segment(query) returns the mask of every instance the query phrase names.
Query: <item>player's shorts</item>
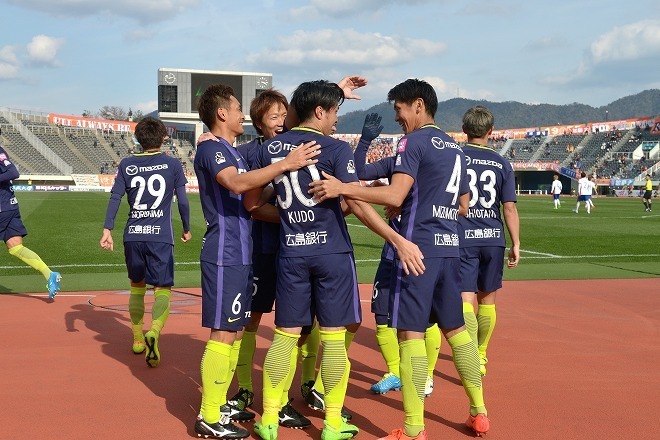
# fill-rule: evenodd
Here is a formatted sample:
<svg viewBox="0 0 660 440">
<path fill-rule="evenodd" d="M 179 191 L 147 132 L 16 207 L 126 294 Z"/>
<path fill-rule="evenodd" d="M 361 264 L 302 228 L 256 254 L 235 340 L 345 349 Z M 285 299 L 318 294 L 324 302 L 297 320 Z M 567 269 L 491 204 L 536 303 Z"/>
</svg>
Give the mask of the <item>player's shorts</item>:
<svg viewBox="0 0 660 440">
<path fill-rule="evenodd" d="M 402 330 L 421 332 L 425 332 L 431 322 L 437 322 L 441 329 L 454 329 L 464 325 L 460 284 L 460 257 L 448 257 L 446 258 L 424 258 L 425 272 L 419 276 L 405 275 L 399 260 L 395 260 L 391 286 L 388 326 Z"/>
<path fill-rule="evenodd" d="M 387 316 L 389 307 L 390 286 L 394 262 L 391 260 L 381 258 L 380 262 L 375 276 L 371 304 L 371 312 L 377 315 Z"/>
<path fill-rule="evenodd" d="M 124 252 L 127 270 L 129 279 L 135 284 L 144 280 L 147 284 L 160 287 L 169 287 L 174 285 L 174 245 L 167 243 L 140 241 L 124 242 Z"/>
<path fill-rule="evenodd" d="M 584 201 L 586 201 L 585 202 L 591 199 L 591 196 L 589 195 L 580 195 L 579 194 L 577 202 Z"/>
<path fill-rule="evenodd" d="M 553 194 L 553 199 L 558 200 L 560 196 L 560 194 Z"/>
<path fill-rule="evenodd" d="M 481 292 L 490 293 L 502 288 L 502 283 L 505 247 L 485 246 L 483 247 L 466 247 L 460 249 L 460 257 L 461 265 L 460 269 L 461 283 L 461 292 Z"/>
<path fill-rule="evenodd" d="M 645 192 L 643 198 L 649 200 L 652 198 L 652 190 L 645 190 Z"/>
<path fill-rule="evenodd" d="M 27 235 L 27 231 L 21 219 L 20 213 L 18 209 L 0 212 L 0 239 L 5 242 L 11 238 L 18 236 L 23 237 Z"/>
<path fill-rule="evenodd" d="M 201 261 L 202 287 L 202 326 L 218 330 L 233 331 L 239 331 L 249 323 L 251 314 L 252 280 L 250 276 L 252 265 L 219 266 L 213 263 Z"/>
<path fill-rule="evenodd" d="M 252 294 L 251 311 L 259 313 L 268 313 L 272 312 L 275 299 L 275 295 L 277 276 L 277 254 L 268 254 L 254 253 L 252 261 L 253 287 Z"/>
<path fill-rule="evenodd" d="M 300 257 L 279 257 L 276 295 L 275 324 L 280 327 L 299 327 L 311 325 L 315 315 L 321 327 L 339 327 L 361 322 L 361 310 L 353 253 L 342 253 L 325 255 Z"/>
</svg>

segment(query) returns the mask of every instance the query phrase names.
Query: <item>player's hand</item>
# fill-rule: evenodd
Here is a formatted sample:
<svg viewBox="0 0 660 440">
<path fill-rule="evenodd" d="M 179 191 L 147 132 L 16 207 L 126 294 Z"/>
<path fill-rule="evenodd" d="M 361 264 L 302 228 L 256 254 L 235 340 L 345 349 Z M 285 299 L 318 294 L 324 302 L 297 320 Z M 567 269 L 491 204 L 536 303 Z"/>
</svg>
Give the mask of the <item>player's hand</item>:
<svg viewBox="0 0 660 440">
<path fill-rule="evenodd" d="M 114 244 L 113 239 L 111 234 L 111 230 L 104 228 L 102 237 L 100 241 L 100 244 L 103 249 L 113 251 L 114 249 Z"/>
<path fill-rule="evenodd" d="M 308 193 L 313 195 L 315 200 L 321 202 L 327 199 L 339 197 L 342 193 L 343 183 L 339 180 L 322 170 L 322 174 L 325 180 L 312 181 L 309 185 L 312 188 L 308 190 Z"/>
<path fill-rule="evenodd" d="M 382 131 L 384 127 L 381 124 L 382 117 L 376 113 L 370 113 L 366 115 L 361 134 L 361 140 L 364 140 L 370 142 L 379 136 Z"/>
<path fill-rule="evenodd" d="M 197 146 L 203 142 L 209 140 L 215 141 L 216 142 L 220 142 L 220 140 L 214 135 L 210 132 L 204 132 L 198 139 L 196 144 Z"/>
<path fill-rule="evenodd" d="M 362 98 L 356 94 L 353 94 L 353 90 L 362 87 L 366 85 L 368 81 L 367 79 L 358 75 L 353 75 L 344 78 L 337 83 L 344 93 L 344 99 L 354 99 L 359 100 Z"/>
<path fill-rule="evenodd" d="M 508 268 L 512 268 L 516 267 L 518 263 L 520 258 L 520 254 L 519 245 L 513 245 L 510 249 L 508 255 L 507 266 Z"/>
<path fill-rule="evenodd" d="M 392 221 L 398 218 L 401 214 L 401 207 L 385 206 L 384 208 L 385 216 L 388 220 Z"/>
<path fill-rule="evenodd" d="M 311 141 L 300 145 L 287 154 L 287 156 L 281 161 L 285 166 L 287 171 L 293 171 L 318 162 L 314 157 L 321 153 L 320 145 L 316 145 L 316 141 Z"/>
<path fill-rule="evenodd" d="M 392 243 L 396 249 L 398 257 L 402 265 L 402 269 L 407 276 L 411 273 L 415 276 L 423 274 L 425 270 L 425 266 L 423 262 L 424 257 L 421 251 L 417 245 L 401 237 L 399 238 L 396 243 Z"/>
<path fill-rule="evenodd" d="M 188 242 L 192 237 L 191 232 L 189 231 L 183 231 L 181 237 L 182 242 Z"/>
</svg>

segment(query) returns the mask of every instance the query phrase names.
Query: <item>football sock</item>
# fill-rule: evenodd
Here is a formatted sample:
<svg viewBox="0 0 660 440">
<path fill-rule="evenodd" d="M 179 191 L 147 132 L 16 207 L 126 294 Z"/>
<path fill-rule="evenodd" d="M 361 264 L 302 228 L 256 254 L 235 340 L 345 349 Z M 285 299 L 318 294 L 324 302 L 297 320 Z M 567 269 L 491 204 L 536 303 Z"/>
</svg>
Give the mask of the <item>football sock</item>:
<svg viewBox="0 0 660 440">
<path fill-rule="evenodd" d="M 421 339 L 412 339 L 399 342 L 400 350 L 400 369 L 402 386 L 401 390 L 405 415 L 404 429 L 407 436 L 412 437 L 416 437 L 420 432 L 424 430 L 424 394 L 427 375 L 427 358 L 425 348 L 425 342 Z"/>
<path fill-rule="evenodd" d="M 400 378 L 399 365 L 399 346 L 397 336 L 394 329 L 390 328 L 386 325 L 377 325 L 376 330 L 376 337 L 382 355 L 386 363 L 389 372 Z"/>
<path fill-rule="evenodd" d="M 129 313 L 131 321 L 133 335 L 135 341 L 144 341 L 143 326 L 143 318 L 145 309 L 144 299 L 146 291 L 146 286 L 139 287 L 135 286 L 131 286 L 128 304 Z"/>
<path fill-rule="evenodd" d="M 49 268 L 41 259 L 37 254 L 21 244 L 8 249 L 8 252 L 13 256 L 19 259 L 31 267 L 38 271 L 47 279 L 49 278 L 51 271 Z"/>
<path fill-rule="evenodd" d="M 288 403 L 289 397 L 289 391 L 291 387 L 296 371 L 298 358 L 298 347 L 294 347 L 291 351 L 290 358 L 290 368 L 289 373 L 284 381 L 282 395 L 280 403 L 280 408 L 284 406 Z"/>
<path fill-rule="evenodd" d="M 321 370 L 319 369 L 315 383 L 313 388 L 321 394 L 325 394 L 325 390 L 323 381 L 321 379 Z M 344 343 L 346 352 L 351 344 L 356 334 L 345 330 L 345 336 Z"/>
<path fill-rule="evenodd" d="M 345 334 L 347 330 L 331 331 L 324 331 L 320 331 L 323 353 L 321 363 L 321 377 L 324 388 L 324 399 L 326 410 L 325 421 L 331 426 L 336 429 L 341 429 L 343 421 L 341 415 L 341 410 L 345 397 L 350 370 L 350 363 L 347 356 L 346 351 L 347 338 Z"/>
<path fill-rule="evenodd" d="M 489 342 L 494 330 L 496 322 L 496 309 L 495 304 L 480 304 L 479 307 L 477 316 L 478 326 L 478 350 L 482 359 L 486 359 L 486 353 Z"/>
<path fill-rule="evenodd" d="M 301 361 L 302 365 L 301 380 L 302 383 L 306 383 L 310 381 L 314 381 L 316 378 L 316 364 L 320 343 L 320 337 L 318 323 L 315 322 L 310 333 L 300 348 Z"/>
<path fill-rule="evenodd" d="M 238 387 L 253 392 L 252 375 L 252 370 L 254 354 L 256 349 L 256 332 L 252 332 L 245 330 L 243 334 L 241 342 L 240 351 L 237 359 L 236 372 L 238 379 Z"/>
<path fill-rule="evenodd" d="M 478 324 L 474 309 L 473 303 L 463 302 L 463 313 L 466 329 L 474 343 L 477 344 L 478 336 Z"/>
<path fill-rule="evenodd" d="M 263 413 L 261 421 L 264 426 L 271 424 L 277 424 L 279 419 L 278 414 L 281 408 L 281 401 L 286 379 L 290 372 L 291 366 L 291 352 L 297 348 L 297 342 L 300 336 L 284 332 L 276 328 L 274 335 L 273 341 L 266 355 L 263 371 Z"/>
<path fill-rule="evenodd" d="M 579 209 L 580 204 L 581 203 L 577 202 L 575 211 L 577 212 Z"/>
<path fill-rule="evenodd" d="M 170 312 L 170 289 L 159 287 L 154 289 L 154 303 L 152 307 L 152 319 L 151 330 L 156 331 L 159 335 L 166 322 Z"/>
<path fill-rule="evenodd" d="M 470 415 L 475 416 L 479 413 L 487 413 L 486 410 L 483 397 L 482 380 L 480 369 L 479 353 L 476 345 L 466 330 L 464 330 L 449 338 L 448 342 L 452 349 L 454 363 L 470 402 Z"/>
<path fill-rule="evenodd" d="M 204 420 L 208 423 L 217 423 L 220 419 L 220 406 L 226 402 L 227 378 L 230 368 L 230 355 L 232 350 L 232 346 L 217 341 L 209 340 L 202 358 L 201 365 L 202 389 L 202 398 L 200 412 Z M 224 396 L 222 391 L 224 388 Z"/>
<path fill-rule="evenodd" d="M 425 333 L 425 344 L 427 357 L 428 367 L 428 376 L 433 377 L 434 373 L 435 366 L 437 362 L 441 345 L 441 334 L 437 324 L 435 324 L 430 327 L 428 327 Z"/>
</svg>

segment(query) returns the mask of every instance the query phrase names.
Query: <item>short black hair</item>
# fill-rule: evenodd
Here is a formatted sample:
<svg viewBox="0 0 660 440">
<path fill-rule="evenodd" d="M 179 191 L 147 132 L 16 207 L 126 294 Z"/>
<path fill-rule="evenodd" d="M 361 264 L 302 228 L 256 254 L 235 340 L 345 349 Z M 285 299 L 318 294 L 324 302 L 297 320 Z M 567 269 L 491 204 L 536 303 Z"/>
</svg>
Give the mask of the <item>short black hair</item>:
<svg viewBox="0 0 660 440">
<path fill-rule="evenodd" d="M 336 106 L 340 106 L 344 100 L 344 95 L 343 91 L 337 84 L 324 80 L 315 80 L 317 81 L 304 82 L 297 87 L 293 94 L 290 104 L 295 109 L 300 121 L 304 121 L 310 118 L 318 105 L 327 111 Z"/>
<path fill-rule="evenodd" d="M 135 132 L 135 137 L 144 150 L 151 149 L 160 148 L 163 143 L 165 138 L 167 135 L 167 131 L 162 121 L 151 117 L 145 117 L 136 125 Z"/>
<path fill-rule="evenodd" d="M 434 89 L 430 84 L 423 80 L 411 78 L 393 87 L 388 93 L 387 98 L 389 102 L 401 102 L 410 105 L 417 99 L 420 98 L 424 101 L 427 113 L 432 117 L 434 117 L 438 107 L 438 100 Z"/>
<path fill-rule="evenodd" d="M 581 172 L 581 177 L 586 177 L 586 172 Z"/>
<path fill-rule="evenodd" d="M 231 96 L 235 96 L 233 88 L 222 84 L 213 84 L 207 87 L 207 88 L 198 100 L 197 105 L 198 114 L 200 118 L 209 129 L 209 130 L 213 130 L 216 120 L 216 115 L 218 108 L 228 108 L 231 100 Z"/>
</svg>

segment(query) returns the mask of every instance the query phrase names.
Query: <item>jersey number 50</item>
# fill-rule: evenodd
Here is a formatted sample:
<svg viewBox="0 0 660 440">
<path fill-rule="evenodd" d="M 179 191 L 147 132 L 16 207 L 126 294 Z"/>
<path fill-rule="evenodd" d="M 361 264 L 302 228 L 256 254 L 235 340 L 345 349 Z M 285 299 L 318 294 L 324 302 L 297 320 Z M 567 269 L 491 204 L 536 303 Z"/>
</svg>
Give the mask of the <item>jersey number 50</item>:
<svg viewBox="0 0 660 440">
<path fill-rule="evenodd" d="M 284 187 L 285 195 L 284 201 L 278 194 L 277 198 L 278 205 L 283 209 L 288 209 L 291 205 L 293 201 L 293 193 L 302 205 L 309 207 L 315 206 L 318 203 L 311 197 L 307 197 L 301 188 L 298 177 L 298 170 L 289 172 L 289 178 L 287 175 L 283 174 L 278 175 L 274 180 L 276 185 L 282 183 Z M 310 173 L 313 181 L 321 180 L 320 173 L 314 164 L 306 166 Z M 275 163 L 284 158 L 272 158 L 272 163 Z"/>
</svg>

